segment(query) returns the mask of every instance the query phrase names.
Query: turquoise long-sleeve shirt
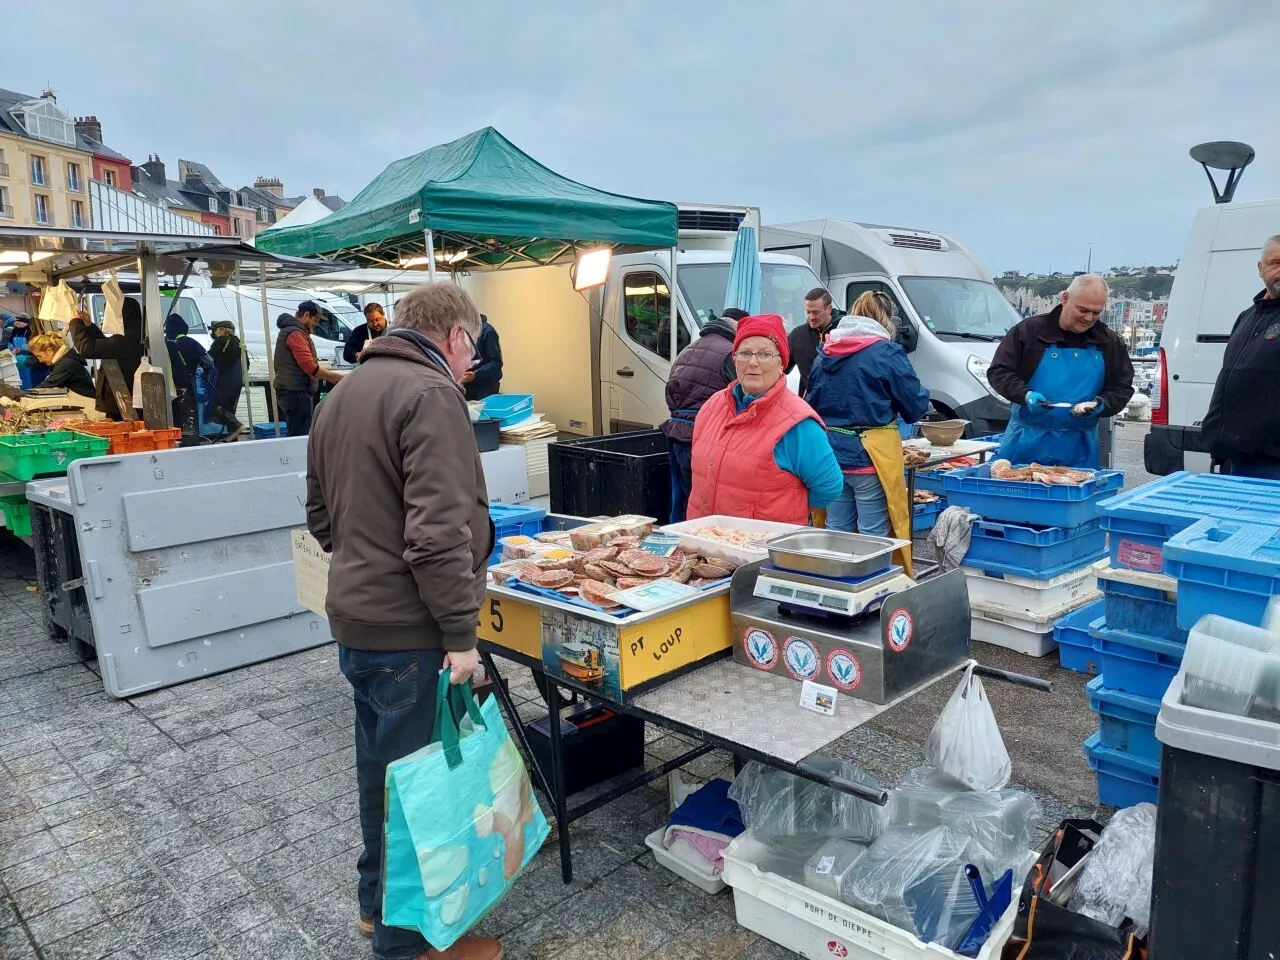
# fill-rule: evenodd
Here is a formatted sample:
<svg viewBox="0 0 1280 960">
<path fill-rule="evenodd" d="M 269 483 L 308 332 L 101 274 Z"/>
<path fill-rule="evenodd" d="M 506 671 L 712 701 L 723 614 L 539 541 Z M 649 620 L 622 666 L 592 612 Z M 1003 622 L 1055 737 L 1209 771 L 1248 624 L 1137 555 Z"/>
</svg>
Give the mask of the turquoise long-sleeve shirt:
<svg viewBox="0 0 1280 960">
<path fill-rule="evenodd" d="M 795 425 L 779 440 L 774 450 L 774 461 L 780 469 L 797 477 L 807 487 L 810 507 L 822 509 L 832 502 L 843 492 L 844 475 L 830 445 L 826 432 L 815 419 L 807 419 Z M 734 384 L 733 391 L 737 413 L 743 413 L 760 395 L 746 395 L 741 384 Z"/>
</svg>

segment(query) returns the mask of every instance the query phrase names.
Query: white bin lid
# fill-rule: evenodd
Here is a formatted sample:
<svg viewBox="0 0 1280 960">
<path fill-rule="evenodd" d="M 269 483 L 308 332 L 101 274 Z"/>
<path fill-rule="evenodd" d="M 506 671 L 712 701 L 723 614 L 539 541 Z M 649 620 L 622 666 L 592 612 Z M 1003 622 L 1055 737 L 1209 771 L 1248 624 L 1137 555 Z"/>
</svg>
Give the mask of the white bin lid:
<svg viewBox="0 0 1280 960">
<path fill-rule="evenodd" d="M 1156 735 L 1159 741 L 1167 746 L 1257 767 L 1280 771 L 1280 724 L 1271 721 L 1231 715 L 1187 706 L 1182 703 L 1185 674 L 1180 670 L 1163 697 L 1156 724 Z"/>
</svg>

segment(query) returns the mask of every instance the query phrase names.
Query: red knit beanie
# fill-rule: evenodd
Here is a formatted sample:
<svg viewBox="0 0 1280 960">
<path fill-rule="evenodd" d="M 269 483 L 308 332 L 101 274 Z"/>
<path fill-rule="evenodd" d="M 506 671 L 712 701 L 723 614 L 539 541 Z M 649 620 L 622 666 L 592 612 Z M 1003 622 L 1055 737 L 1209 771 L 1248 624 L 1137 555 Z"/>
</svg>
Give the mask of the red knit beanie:
<svg viewBox="0 0 1280 960">
<path fill-rule="evenodd" d="M 738 321 L 733 347 L 735 354 L 744 340 L 751 337 L 764 337 L 771 340 L 780 353 L 783 367 L 789 365 L 789 346 L 783 318 L 775 314 L 765 314 L 746 317 Z"/>
</svg>

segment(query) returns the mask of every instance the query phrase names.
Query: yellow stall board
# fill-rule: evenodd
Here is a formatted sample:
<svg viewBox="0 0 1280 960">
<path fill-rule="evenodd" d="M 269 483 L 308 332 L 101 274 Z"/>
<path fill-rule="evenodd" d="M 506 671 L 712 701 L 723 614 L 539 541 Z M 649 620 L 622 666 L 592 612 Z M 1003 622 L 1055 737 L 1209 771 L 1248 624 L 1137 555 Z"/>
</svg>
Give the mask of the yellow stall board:
<svg viewBox="0 0 1280 960">
<path fill-rule="evenodd" d="M 487 592 L 481 608 L 477 634 L 480 639 L 509 649 L 517 653 L 537 659 L 542 658 L 542 631 L 540 610 L 536 606 Z"/>
<path fill-rule="evenodd" d="M 638 625 L 623 627 L 619 636 L 620 678 L 622 690 L 627 690 L 732 647 L 732 638 L 729 597 L 726 593 L 681 608 Z"/>
</svg>

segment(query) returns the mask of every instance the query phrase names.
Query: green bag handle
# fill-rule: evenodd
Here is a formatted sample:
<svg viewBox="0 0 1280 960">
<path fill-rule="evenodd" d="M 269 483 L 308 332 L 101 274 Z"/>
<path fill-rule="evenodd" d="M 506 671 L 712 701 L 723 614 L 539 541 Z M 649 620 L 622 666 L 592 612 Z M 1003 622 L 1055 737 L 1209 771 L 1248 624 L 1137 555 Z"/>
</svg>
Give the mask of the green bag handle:
<svg viewBox="0 0 1280 960">
<path fill-rule="evenodd" d="M 471 691 L 470 684 L 450 684 L 450 671 L 446 668 L 440 675 L 438 684 L 436 713 L 431 742 L 442 742 L 448 768 L 453 769 L 461 764 L 462 758 L 459 742 L 458 716 L 465 712 L 477 727 L 485 727 L 483 717 Z"/>
</svg>

